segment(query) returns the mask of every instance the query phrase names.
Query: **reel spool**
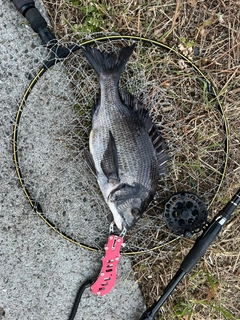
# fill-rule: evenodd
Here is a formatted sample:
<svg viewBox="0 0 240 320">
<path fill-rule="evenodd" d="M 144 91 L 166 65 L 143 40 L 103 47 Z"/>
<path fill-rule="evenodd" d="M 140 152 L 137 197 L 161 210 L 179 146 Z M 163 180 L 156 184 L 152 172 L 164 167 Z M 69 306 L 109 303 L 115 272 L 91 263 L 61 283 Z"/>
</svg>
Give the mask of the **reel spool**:
<svg viewBox="0 0 240 320">
<path fill-rule="evenodd" d="M 208 212 L 204 203 L 199 197 L 192 193 L 183 191 L 175 194 L 169 198 L 165 205 L 164 214 L 164 218 L 167 225 L 173 232 L 179 235 L 184 235 L 185 237 L 189 238 L 194 234 L 200 231 L 205 228 L 207 224 L 207 220 Z"/>
</svg>

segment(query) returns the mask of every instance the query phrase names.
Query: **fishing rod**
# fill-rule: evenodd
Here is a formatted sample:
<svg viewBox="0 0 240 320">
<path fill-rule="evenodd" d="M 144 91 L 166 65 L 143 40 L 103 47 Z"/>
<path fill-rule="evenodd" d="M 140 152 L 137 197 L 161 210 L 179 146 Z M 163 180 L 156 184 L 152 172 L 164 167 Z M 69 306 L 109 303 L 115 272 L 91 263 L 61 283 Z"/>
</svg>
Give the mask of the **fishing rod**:
<svg viewBox="0 0 240 320">
<path fill-rule="evenodd" d="M 223 226 L 230 218 L 237 206 L 240 202 L 240 188 L 232 198 L 218 214 L 212 221 L 207 228 L 196 240 L 193 246 L 183 260 L 178 271 L 177 271 L 175 275 L 164 290 L 163 293 L 157 301 L 150 307 L 144 312 L 139 320 L 153 320 L 155 315 L 160 308 L 178 284 L 182 279 L 198 262 L 215 239 L 221 230 Z"/>
</svg>

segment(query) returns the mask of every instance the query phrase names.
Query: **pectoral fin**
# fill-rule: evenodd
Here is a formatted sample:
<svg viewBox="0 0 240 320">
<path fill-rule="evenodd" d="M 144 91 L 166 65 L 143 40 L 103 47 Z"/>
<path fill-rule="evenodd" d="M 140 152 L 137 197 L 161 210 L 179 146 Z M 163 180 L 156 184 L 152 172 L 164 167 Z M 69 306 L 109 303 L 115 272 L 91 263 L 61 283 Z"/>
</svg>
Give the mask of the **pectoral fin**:
<svg viewBox="0 0 240 320">
<path fill-rule="evenodd" d="M 101 167 L 104 173 L 108 180 L 108 181 L 111 180 L 119 181 L 118 166 L 118 161 L 117 150 L 114 138 L 110 130 L 109 132 L 109 138 L 107 147 L 104 153 L 103 158 L 101 162 Z"/>
</svg>

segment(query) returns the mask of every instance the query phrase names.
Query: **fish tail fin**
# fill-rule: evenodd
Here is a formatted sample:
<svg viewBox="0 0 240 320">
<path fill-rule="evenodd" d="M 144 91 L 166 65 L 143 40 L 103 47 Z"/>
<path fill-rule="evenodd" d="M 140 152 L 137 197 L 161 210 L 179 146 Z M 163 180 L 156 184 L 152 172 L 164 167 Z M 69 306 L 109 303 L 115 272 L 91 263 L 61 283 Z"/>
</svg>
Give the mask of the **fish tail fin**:
<svg viewBox="0 0 240 320">
<path fill-rule="evenodd" d="M 100 51 L 95 48 L 91 48 L 90 46 L 85 46 L 81 47 L 81 49 L 83 54 L 99 76 L 102 74 L 115 74 L 116 78 L 119 79 L 122 72 L 135 47 L 135 44 L 121 48 L 118 53 L 111 52 L 109 53 Z"/>
</svg>

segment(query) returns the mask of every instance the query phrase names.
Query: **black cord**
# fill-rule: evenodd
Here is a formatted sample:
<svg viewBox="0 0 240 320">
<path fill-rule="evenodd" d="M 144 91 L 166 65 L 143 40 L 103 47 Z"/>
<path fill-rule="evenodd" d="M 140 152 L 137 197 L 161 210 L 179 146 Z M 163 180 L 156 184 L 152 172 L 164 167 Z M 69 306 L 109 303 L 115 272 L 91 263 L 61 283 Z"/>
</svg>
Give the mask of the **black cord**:
<svg viewBox="0 0 240 320">
<path fill-rule="evenodd" d="M 80 287 L 77 294 L 72 308 L 71 313 L 68 320 L 74 320 L 75 316 L 77 312 L 78 308 L 82 295 L 84 292 L 86 288 L 90 287 L 93 282 L 92 280 L 88 280 L 84 282 Z"/>
</svg>

